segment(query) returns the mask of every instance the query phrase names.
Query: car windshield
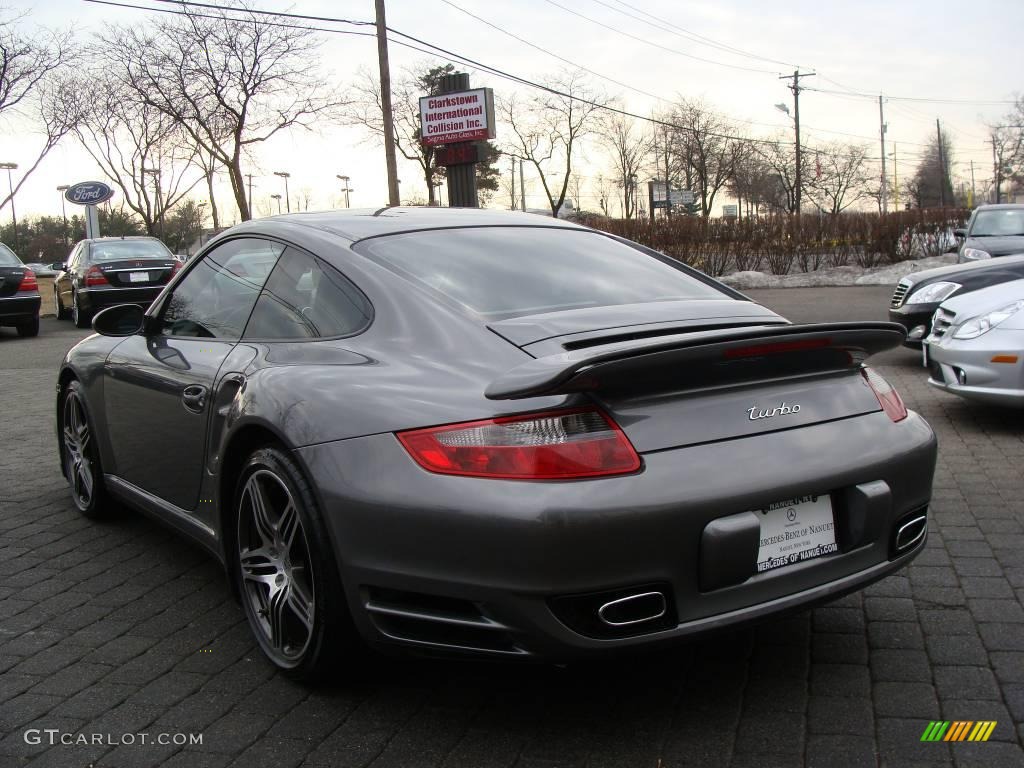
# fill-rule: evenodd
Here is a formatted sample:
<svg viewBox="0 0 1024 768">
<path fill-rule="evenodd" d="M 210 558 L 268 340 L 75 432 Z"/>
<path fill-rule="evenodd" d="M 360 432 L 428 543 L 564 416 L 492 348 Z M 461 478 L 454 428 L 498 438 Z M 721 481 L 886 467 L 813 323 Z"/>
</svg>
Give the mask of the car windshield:
<svg viewBox="0 0 1024 768">
<path fill-rule="evenodd" d="M 159 240 L 118 240 L 93 242 L 90 251 L 90 258 L 94 261 L 109 261 L 121 259 L 133 259 L 158 258 L 163 259 L 172 258 L 172 254 Z"/>
<path fill-rule="evenodd" d="M 587 231 L 538 227 L 488 227 L 423 231 L 373 238 L 355 246 L 355 250 L 482 316 L 493 319 L 579 308 L 672 300 L 725 298 L 722 292 L 686 273 L 683 269 L 604 235 Z"/>
<path fill-rule="evenodd" d="M 8 247 L 1 243 L 0 244 L 0 266 L 20 266 L 23 264 L 18 257 Z"/>
<path fill-rule="evenodd" d="M 975 237 L 1008 236 L 1024 236 L 1024 208 L 1010 209 L 979 211 L 976 215 L 970 234 Z"/>
</svg>

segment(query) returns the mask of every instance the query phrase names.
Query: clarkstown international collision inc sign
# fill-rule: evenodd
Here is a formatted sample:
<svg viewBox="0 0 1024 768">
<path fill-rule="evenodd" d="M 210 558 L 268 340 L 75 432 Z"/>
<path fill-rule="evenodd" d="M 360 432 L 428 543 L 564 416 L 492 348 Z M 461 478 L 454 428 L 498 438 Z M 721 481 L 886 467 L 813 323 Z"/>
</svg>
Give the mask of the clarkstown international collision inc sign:
<svg viewBox="0 0 1024 768">
<path fill-rule="evenodd" d="M 486 88 L 420 98 L 421 142 L 427 145 L 446 144 L 482 140 L 494 138 L 493 94 L 491 89 Z"/>
</svg>

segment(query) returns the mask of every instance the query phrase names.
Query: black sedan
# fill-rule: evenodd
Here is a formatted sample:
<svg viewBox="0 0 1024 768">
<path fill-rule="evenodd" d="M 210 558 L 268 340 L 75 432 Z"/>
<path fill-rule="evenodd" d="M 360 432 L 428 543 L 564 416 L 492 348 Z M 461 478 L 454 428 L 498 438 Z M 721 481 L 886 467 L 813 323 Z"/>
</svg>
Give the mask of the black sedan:
<svg viewBox="0 0 1024 768">
<path fill-rule="evenodd" d="M 958 262 L 963 263 L 1014 254 L 1024 253 L 1024 204 L 994 204 L 980 206 L 974 210 L 966 228 L 955 230 L 956 237 L 964 239 L 958 250 Z"/>
<path fill-rule="evenodd" d="M 35 274 L 32 270 L 24 265 L 14 252 L 5 245 L 0 242 L 0 326 L 14 326 L 20 336 L 37 336 L 39 331 L 39 315 L 41 299 Z"/>
<path fill-rule="evenodd" d="M 353 665 L 353 650 L 370 646 L 508 659 L 564 658 L 664 643 L 841 596 L 903 568 L 924 546 L 936 451 L 934 433 L 864 359 L 902 342 L 903 330 L 887 322 L 793 325 L 722 284 L 642 246 L 560 220 L 511 212 L 398 208 L 281 216 L 242 224 L 222 234 L 189 262 L 145 314 L 137 306 L 113 307 L 94 318 L 95 334 L 69 351 L 60 368 L 56 409 L 62 468 L 80 512 L 100 516 L 113 498 L 154 515 L 205 546 L 224 563 L 261 650 L 276 667 L 298 678 L 311 679 L 334 665 Z"/>
<path fill-rule="evenodd" d="M 920 348 L 923 340 L 931 331 L 932 318 L 941 303 L 946 299 L 1005 282 L 1024 279 L 1024 253 L 1017 255 L 941 267 L 908 274 L 900 280 L 890 300 L 889 319 L 904 326 L 907 330 L 906 347 Z"/>
<path fill-rule="evenodd" d="M 83 240 L 76 244 L 65 263 L 51 265 L 60 272 L 54 282 L 55 313 L 59 319 L 71 318 L 79 328 L 87 328 L 94 313 L 108 306 L 130 303 L 146 308 L 159 294 L 181 265 L 161 241 L 151 237 L 106 237 Z"/>
</svg>

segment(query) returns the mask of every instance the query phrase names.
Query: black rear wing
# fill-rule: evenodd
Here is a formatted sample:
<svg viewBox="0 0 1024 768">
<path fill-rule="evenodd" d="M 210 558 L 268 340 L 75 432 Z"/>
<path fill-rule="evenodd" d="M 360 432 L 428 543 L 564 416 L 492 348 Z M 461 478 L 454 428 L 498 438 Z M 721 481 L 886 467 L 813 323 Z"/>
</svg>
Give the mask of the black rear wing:
<svg viewBox="0 0 1024 768">
<path fill-rule="evenodd" d="M 484 392 L 487 399 L 502 400 L 584 391 L 670 388 L 687 389 L 767 379 L 774 379 L 859 367 L 868 356 L 901 345 L 907 335 L 903 325 L 885 322 L 846 322 L 821 324 L 756 326 L 631 340 L 542 357 L 513 368 L 491 383 Z"/>
</svg>

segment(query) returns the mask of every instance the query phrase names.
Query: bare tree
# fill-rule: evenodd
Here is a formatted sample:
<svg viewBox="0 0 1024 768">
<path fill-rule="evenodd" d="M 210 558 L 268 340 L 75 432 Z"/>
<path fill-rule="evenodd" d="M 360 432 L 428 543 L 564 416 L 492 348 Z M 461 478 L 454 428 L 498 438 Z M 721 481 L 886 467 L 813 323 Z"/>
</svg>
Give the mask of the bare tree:
<svg viewBox="0 0 1024 768">
<path fill-rule="evenodd" d="M 135 91 L 98 72 L 80 82 L 77 89 L 83 117 L 75 128 L 78 139 L 96 163 L 121 191 L 123 203 L 142 219 L 149 235 L 155 234 L 161 221 L 202 179 L 194 165 L 198 149 L 188 143 L 186 134 L 173 119 L 138 98 Z"/>
<path fill-rule="evenodd" d="M 812 197 L 821 208 L 832 215 L 836 215 L 870 194 L 869 186 L 870 180 L 867 166 L 869 153 L 868 147 L 864 145 L 835 142 L 816 148 L 808 148 L 807 152 L 813 157 L 814 171 L 807 183 Z"/>
<path fill-rule="evenodd" d="M 675 127 L 669 130 L 669 139 L 676 147 L 676 152 L 684 158 L 689 183 L 688 188 L 698 190 L 702 215 L 707 218 L 713 209 L 715 198 L 731 179 L 739 156 L 735 147 L 737 140 L 730 137 L 736 135 L 736 129 L 729 121 L 702 101 L 682 99 L 671 113 L 671 121 Z"/>
<path fill-rule="evenodd" d="M 597 199 L 599 208 L 602 214 L 607 217 L 609 213 L 614 181 L 602 174 L 598 174 L 592 185 Z"/>
<path fill-rule="evenodd" d="M 622 190 L 623 218 L 632 219 L 636 215 L 638 177 L 646 163 L 652 147 L 652 138 L 638 129 L 633 119 L 616 113 L 608 120 L 603 142 L 606 150 L 611 157 L 617 177 L 617 186 Z"/>
<path fill-rule="evenodd" d="M 176 12 L 177 18 L 154 20 L 145 27 L 118 27 L 100 36 L 108 65 L 124 85 L 134 89 L 148 105 L 162 112 L 183 127 L 192 141 L 227 172 L 239 214 L 243 220 L 251 217 L 242 165 L 243 155 L 281 131 L 297 127 L 310 128 L 315 120 L 335 114 L 341 105 L 317 69 L 320 41 L 312 30 L 287 25 L 278 19 L 250 12 L 243 3 L 228 9 L 194 8 L 184 5 Z"/>
<path fill-rule="evenodd" d="M 941 137 L 932 137 L 913 176 L 915 193 L 911 196 L 917 203 L 918 207 L 934 207 L 942 205 L 944 200 L 946 205 L 954 205 L 954 198 L 950 170 L 952 163 L 952 143 L 948 134 L 942 130 Z"/>
<path fill-rule="evenodd" d="M 24 166 L 17 186 L 0 199 L 0 207 L 5 206 L 49 153 L 73 128 L 78 118 L 73 88 L 68 83 L 64 69 L 69 55 L 70 35 L 47 30 L 32 32 L 25 29 L 26 14 L 10 17 L 0 7 L 0 122 L 6 133 L 12 121 L 21 120 L 42 138 L 31 162 Z"/>
<path fill-rule="evenodd" d="M 553 216 L 557 216 L 565 200 L 573 169 L 574 153 L 580 151 L 580 143 L 596 130 L 600 121 L 600 104 L 607 103 L 607 99 L 588 85 L 580 73 L 572 73 L 548 79 L 545 83 L 551 91 L 536 91 L 525 97 L 514 94 L 499 102 L 498 110 L 510 133 L 506 153 L 517 156 L 534 166 L 549 203 Z"/>
<path fill-rule="evenodd" d="M 766 174 L 765 193 L 765 203 L 771 208 L 791 213 L 796 211 L 796 172 L 795 147 L 783 138 L 777 137 L 772 140 L 758 142 L 753 145 L 754 150 L 764 164 Z M 804 152 L 801 157 L 803 187 L 808 179 L 808 153 Z"/>
</svg>

